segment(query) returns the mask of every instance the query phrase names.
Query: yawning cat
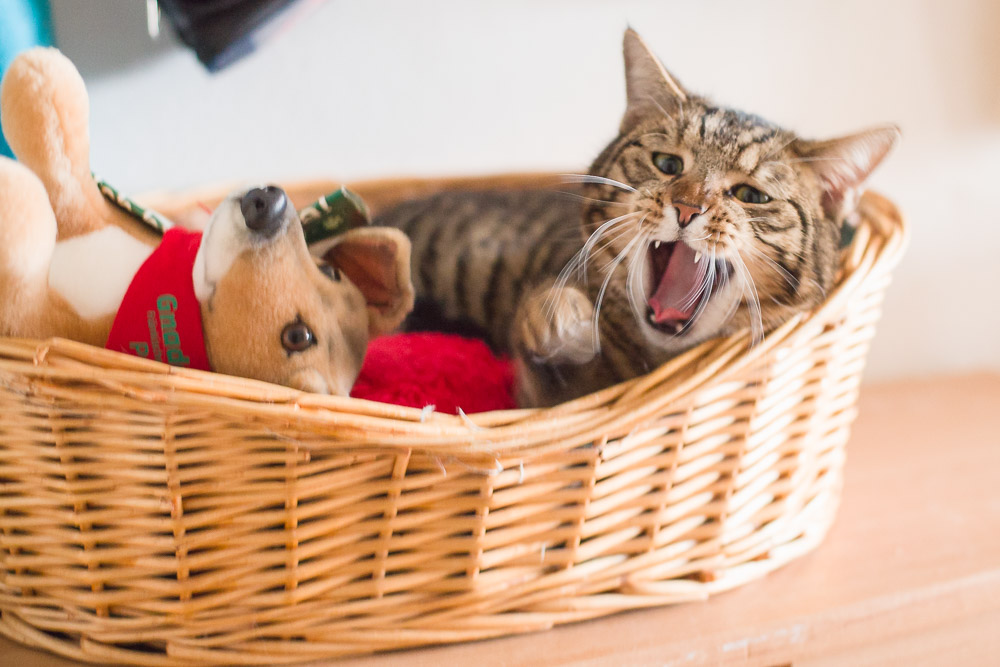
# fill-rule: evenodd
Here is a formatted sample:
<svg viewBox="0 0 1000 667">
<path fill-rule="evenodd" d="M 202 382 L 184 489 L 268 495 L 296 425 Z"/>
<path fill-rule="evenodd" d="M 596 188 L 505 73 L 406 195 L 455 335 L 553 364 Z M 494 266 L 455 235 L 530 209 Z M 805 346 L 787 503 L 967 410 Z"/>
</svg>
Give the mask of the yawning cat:
<svg viewBox="0 0 1000 667">
<path fill-rule="evenodd" d="M 496 348 L 514 354 L 519 362 L 520 401 L 524 405 L 551 405 L 645 373 L 678 353 L 706 339 L 749 328 L 757 338 L 794 314 L 819 303 L 835 277 L 842 224 L 851 217 L 861 185 L 899 137 L 896 127 L 883 127 L 828 141 L 807 141 L 756 116 L 717 106 L 687 91 L 668 73 L 635 32 L 628 29 L 624 41 L 628 105 L 617 136 L 596 159 L 588 175 L 578 177 L 584 195 L 576 199 L 548 190 L 449 192 L 402 204 L 378 217 L 376 223 L 402 228 L 413 240 L 414 282 L 420 297 L 446 319 L 475 322 Z"/>
</svg>

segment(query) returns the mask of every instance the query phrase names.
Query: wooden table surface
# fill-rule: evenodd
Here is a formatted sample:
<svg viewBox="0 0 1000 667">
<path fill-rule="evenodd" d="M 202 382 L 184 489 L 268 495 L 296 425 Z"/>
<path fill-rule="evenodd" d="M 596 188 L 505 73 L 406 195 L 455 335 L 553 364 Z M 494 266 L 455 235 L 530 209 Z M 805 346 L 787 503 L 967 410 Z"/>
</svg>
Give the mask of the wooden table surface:
<svg viewBox="0 0 1000 667">
<path fill-rule="evenodd" d="M 837 521 L 820 549 L 761 580 L 704 602 L 626 613 L 529 635 L 335 662 L 340 667 L 399 665 L 435 667 L 446 665 L 500 666 L 749 664 L 754 665 L 1000 665 L 1000 375 L 980 375 L 865 386 L 861 401 L 861 412 L 849 445 L 844 495 Z M 34 651 L 0 638 L 0 665 L 46 667 L 73 665 L 72 661 Z"/>
</svg>

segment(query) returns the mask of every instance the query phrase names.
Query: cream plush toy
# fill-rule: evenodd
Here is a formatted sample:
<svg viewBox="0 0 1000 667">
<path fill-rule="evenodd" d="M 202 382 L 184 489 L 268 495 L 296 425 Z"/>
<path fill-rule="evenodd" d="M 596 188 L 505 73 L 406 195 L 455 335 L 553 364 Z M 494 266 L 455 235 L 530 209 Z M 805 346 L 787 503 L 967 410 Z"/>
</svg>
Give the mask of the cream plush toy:
<svg viewBox="0 0 1000 667">
<path fill-rule="evenodd" d="M 284 191 L 273 186 L 249 188 L 233 193 L 217 207 L 202 235 L 174 228 L 162 236 L 105 199 L 89 169 L 88 100 L 82 79 L 72 64 L 55 49 L 36 49 L 20 55 L 5 74 L 0 91 L 0 116 L 6 138 L 20 162 L 0 158 L 0 335 L 39 338 L 58 336 L 171 363 L 278 383 L 308 391 L 347 395 L 358 373 L 370 337 L 396 328 L 413 304 L 407 237 L 394 229 L 366 227 L 346 231 L 323 247 L 330 266 L 311 258 L 300 221 Z"/>
</svg>

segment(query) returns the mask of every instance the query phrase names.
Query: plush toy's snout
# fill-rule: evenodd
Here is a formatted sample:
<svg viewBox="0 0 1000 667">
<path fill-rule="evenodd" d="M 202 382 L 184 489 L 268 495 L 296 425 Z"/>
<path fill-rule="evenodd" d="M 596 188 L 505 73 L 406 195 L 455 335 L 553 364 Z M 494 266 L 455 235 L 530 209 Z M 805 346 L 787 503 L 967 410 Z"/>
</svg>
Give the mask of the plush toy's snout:
<svg viewBox="0 0 1000 667">
<path fill-rule="evenodd" d="M 254 188 L 250 190 L 241 198 L 240 206 L 247 228 L 266 237 L 270 237 L 277 233 L 282 227 L 288 202 L 287 196 L 283 190 L 275 186 L 270 185 L 263 188 Z"/>
<path fill-rule="evenodd" d="M 216 208 L 205 230 L 194 268 L 195 292 L 201 302 L 205 341 L 214 371 L 261 379 L 309 391 L 347 395 L 357 375 L 370 337 L 395 328 L 413 305 L 413 293 L 409 275 L 409 241 L 397 230 L 374 228 L 351 229 L 329 238 L 330 257 L 318 263 L 310 254 L 299 217 L 282 188 L 261 185 L 234 192 Z"/>
</svg>

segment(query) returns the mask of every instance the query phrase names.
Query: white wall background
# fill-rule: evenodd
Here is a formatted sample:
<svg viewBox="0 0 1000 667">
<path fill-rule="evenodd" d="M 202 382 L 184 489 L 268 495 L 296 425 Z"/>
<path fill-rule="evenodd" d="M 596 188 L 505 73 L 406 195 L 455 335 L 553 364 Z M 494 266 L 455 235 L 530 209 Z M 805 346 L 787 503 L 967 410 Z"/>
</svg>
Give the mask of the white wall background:
<svg viewBox="0 0 1000 667">
<path fill-rule="evenodd" d="M 881 378 L 1000 367 L 1000 32 L 1000 1 L 988 0 L 824 0 L 602 2 L 579 0 L 336 0 L 306 3 L 303 16 L 252 56 L 217 75 L 210 75 L 168 35 L 154 44 L 145 33 L 144 3 L 137 0 L 53 1 L 59 43 L 82 70 L 91 92 L 93 164 L 98 173 L 131 193 L 244 179 L 284 181 L 327 176 L 348 179 L 382 175 L 480 173 L 508 170 L 582 169 L 614 133 L 624 102 L 620 41 L 623 29 L 631 23 L 686 86 L 818 138 L 888 121 L 902 125 L 904 142 L 873 179 L 873 185 L 898 201 L 913 225 L 912 245 L 891 289 L 868 375 Z"/>
</svg>

